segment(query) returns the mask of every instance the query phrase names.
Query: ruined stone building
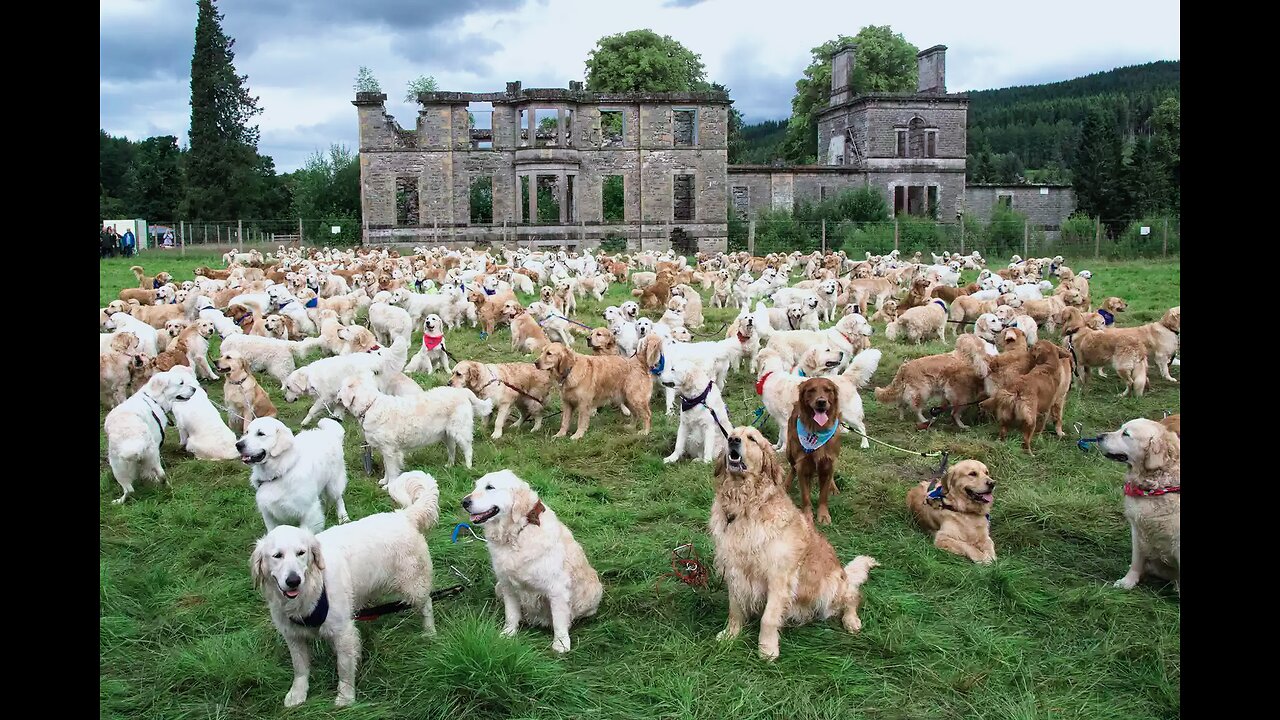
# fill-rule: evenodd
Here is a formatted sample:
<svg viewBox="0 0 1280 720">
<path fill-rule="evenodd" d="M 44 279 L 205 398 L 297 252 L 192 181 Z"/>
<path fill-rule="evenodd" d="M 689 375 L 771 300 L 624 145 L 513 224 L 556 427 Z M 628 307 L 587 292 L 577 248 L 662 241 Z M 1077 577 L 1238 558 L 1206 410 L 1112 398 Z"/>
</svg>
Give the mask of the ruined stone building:
<svg viewBox="0 0 1280 720">
<path fill-rule="evenodd" d="M 830 104 L 818 113 L 818 166 L 729 166 L 727 162 L 728 97 L 722 93 L 601 94 L 584 91 L 580 82 L 571 82 L 569 89 L 524 89 L 514 81 L 501 93 L 428 92 L 420 94 L 416 129 L 407 131 L 385 112 L 385 94 L 359 93 L 354 101 L 359 117 L 362 199 L 366 243 L 530 243 L 545 246 L 591 246 L 610 237 L 625 238 L 630 246 L 665 247 L 674 234 L 684 250 L 725 248 L 729 209 L 745 219 L 765 208 L 792 210 L 798 201 L 818 202 L 849 188 L 871 186 L 881 190 L 894 212 L 928 215 L 942 222 L 957 222 L 966 212 L 984 221 L 997 201 L 1023 212 L 1052 235 L 1075 207 L 1072 191 L 1063 185 L 973 186 L 968 197 L 965 179 L 968 97 L 945 92 L 945 45 L 918 52 L 919 78 L 915 93 L 860 93 L 851 85 L 857 58 L 856 45 L 845 45 L 833 56 Z M 493 103 L 491 129 L 472 128 L 467 106 L 475 101 Z M 491 198 L 491 214 L 481 212 L 484 198 Z"/>
</svg>

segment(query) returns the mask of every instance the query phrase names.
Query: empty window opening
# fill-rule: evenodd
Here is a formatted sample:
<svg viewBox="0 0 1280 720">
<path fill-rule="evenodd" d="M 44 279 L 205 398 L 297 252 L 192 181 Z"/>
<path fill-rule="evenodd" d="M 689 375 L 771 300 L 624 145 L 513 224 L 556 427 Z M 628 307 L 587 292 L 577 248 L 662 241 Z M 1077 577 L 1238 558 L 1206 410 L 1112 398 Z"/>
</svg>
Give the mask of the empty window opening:
<svg viewBox="0 0 1280 720">
<path fill-rule="evenodd" d="M 747 219 L 749 211 L 749 199 L 750 195 L 748 186 L 734 186 L 732 189 L 732 198 L 733 208 L 737 216 L 743 220 Z"/>
<path fill-rule="evenodd" d="M 470 223 L 475 224 L 491 224 L 493 220 L 493 176 L 482 176 L 473 178 L 470 184 Z"/>
<path fill-rule="evenodd" d="M 896 157 L 908 157 L 907 150 L 907 131 L 904 129 L 900 129 L 896 131 Z"/>
<path fill-rule="evenodd" d="M 396 209 L 397 225 L 419 225 L 419 201 L 418 180 L 417 176 L 401 176 L 396 178 Z"/>
<path fill-rule="evenodd" d="M 564 219 L 569 222 L 574 222 L 577 218 L 577 211 L 575 199 L 575 187 L 576 175 L 565 175 L 565 189 L 564 198 L 565 210 Z"/>
<path fill-rule="evenodd" d="M 1007 209 L 1012 209 L 1013 205 L 1013 198 L 1011 194 L 1002 194 L 997 196 L 997 204 Z"/>
<path fill-rule="evenodd" d="M 673 221 L 678 222 L 693 222 L 695 218 L 695 175 L 675 175 L 673 185 Z"/>
<path fill-rule="evenodd" d="M 926 214 L 936 220 L 938 215 L 938 210 L 939 190 L 937 186 L 927 186 L 927 196 Z"/>
<path fill-rule="evenodd" d="M 692 146 L 696 144 L 697 113 L 695 109 L 680 110 L 676 109 L 673 114 L 673 133 L 675 146 Z"/>
<path fill-rule="evenodd" d="M 492 117 L 493 113 L 492 104 L 487 102 L 475 102 L 467 104 L 468 126 L 472 149 L 481 150 L 493 150 Z"/>
<path fill-rule="evenodd" d="M 536 114 L 536 110 L 528 109 L 520 110 L 517 132 L 518 139 L 517 144 L 521 147 L 527 147 L 531 146 L 529 130 L 530 124 Z"/>
<path fill-rule="evenodd" d="M 603 219 L 608 222 L 620 222 L 625 220 L 625 206 L 624 177 L 620 175 L 609 175 L 604 177 L 602 185 L 602 205 Z"/>
<path fill-rule="evenodd" d="M 906 186 L 894 186 L 894 214 L 896 215 L 904 213 L 906 209 Z"/>
<path fill-rule="evenodd" d="M 517 210 L 518 214 L 522 221 L 526 222 L 530 222 L 530 215 L 528 210 L 530 206 L 529 177 L 526 174 L 519 177 L 521 196 L 520 206 Z"/>
<path fill-rule="evenodd" d="M 536 214 L 537 221 L 543 223 L 557 223 L 561 221 L 561 205 L 560 200 L 562 189 L 559 183 L 559 177 L 554 175 L 537 175 L 536 180 L 537 185 Z"/>
<path fill-rule="evenodd" d="M 828 197 L 828 190 L 829 190 L 828 186 L 820 186 L 820 200 L 825 201 Z"/>
<path fill-rule="evenodd" d="M 937 130 L 931 130 L 926 132 L 926 148 L 925 157 L 933 158 L 937 156 Z"/>
<path fill-rule="evenodd" d="M 620 110 L 611 110 L 601 109 L 600 138 L 601 147 L 621 147 L 624 143 L 624 113 Z"/>
<path fill-rule="evenodd" d="M 925 200 L 924 186 L 910 186 L 907 190 L 907 201 L 908 205 L 907 210 L 908 214 L 919 216 L 926 214 L 924 206 Z"/>
</svg>

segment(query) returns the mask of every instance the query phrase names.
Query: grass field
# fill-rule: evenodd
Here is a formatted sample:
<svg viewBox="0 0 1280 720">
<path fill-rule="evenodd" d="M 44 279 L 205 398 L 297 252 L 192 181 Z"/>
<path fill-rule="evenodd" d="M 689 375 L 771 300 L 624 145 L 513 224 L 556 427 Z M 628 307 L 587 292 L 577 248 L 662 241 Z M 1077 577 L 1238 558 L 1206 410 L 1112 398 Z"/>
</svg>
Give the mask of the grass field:
<svg viewBox="0 0 1280 720">
<path fill-rule="evenodd" d="M 778 661 L 769 665 L 756 656 L 757 623 L 726 645 L 714 641 L 727 619 L 727 594 L 717 582 L 702 591 L 658 577 L 670 569 L 670 549 L 691 540 L 709 567 L 714 551 L 706 527 L 712 496 L 710 468 L 698 463 L 661 464 L 673 446 L 678 419 L 663 416 L 661 387 L 654 389 L 654 433 L 639 439 L 615 408 L 601 411 L 582 442 L 552 438 L 560 417 L 551 418 L 535 436 L 524 425 L 495 442 L 476 430 L 474 470 L 446 466 L 442 444 L 409 454 L 407 468 L 429 471 L 440 483 L 441 519 L 428 535 L 439 588 L 459 583 L 451 564 L 472 580 L 463 594 L 436 603 L 438 637 L 426 641 L 412 612 L 358 624 L 364 643 L 354 708 L 335 710 L 335 662 L 327 644 L 314 654 L 309 701 L 287 713 L 282 703 L 292 678 L 288 653 L 248 575 L 248 553 L 264 531 L 242 463 L 196 461 L 180 450 L 171 429 L 161 453 L 173 489 L 145 485 L 123 507 L 109 504 L 120 492 L 105 461 L 107 441 L 100 432 L 100 694 L 103 717 L 136 718 L 668 718 L 1172 718 L 1180 714 L 1180 609 L 1173 587 L 1146 582 L 1128 593 L 1109 586 L 1128 569 L 1129 533 L 1121 511 L 1122 466 L 1047 434 L 1035 439 L 1035 458 L 1023 454 L 1017 433 L 1000 443 L 990 422 L 959 432 L 945 418 L 923 433 L 863 391 L 871 436 L 918 450 L 950 449 L 952 458 L 984 461 L 1000 483 L 991 516 L 999 561 L 986 567 L 938 550 L 910 519 L 903 498 L 937 463 L 845 440 L 838 472 L 841 491 L 830 503 L 834 523 L 823 530 L 844 563 L 857 554 L 873 554 L 881 563 L 864 586 L 863 631 L 850 636 L 836 620 L 783 630 Z M 606 588 L 598 615 L 572 627 L 573 651 L 558 658 L 546 630 L 524 629 L 513 639 L 499 637 L 502 616 L 485 547 L 478 542 L 450 544 L 450 529 L 467 518 L 457 503 L 482 473 L 509 467 L 533 485 L 578 538 Z M 1126 326 L 1156 320 L 1180 299 L 1177 261 L 1136 263 L 1076 262 L 1075 270 L 1091 269 L 1093 297 L 1120 295 L 1131 304 L 1117 322 Z M 1080 422 L 1086 436 L 1179 407 L 1179 390 L 1152 369 L 1146 397 L 1117 399 L 1122 386 L 1113 374 L 1069 395 L 1065 426 Z M 354 519 L 395 506 L 362 469 L 359 427 L 346 420 L 347 506 Z M 458 358 L 494 362 L 530 360 L 510 351 L 507 328 L 483 343 L 469 327 L 448 334 L 447 344 Z M 949 350 L 939 342 L 917 347 L 889 344 L 878 325 L 872 344 L 885 352 L 872 385 L 885 386 L 904 359 Z M 748 424 L 759 400 L 745 368 L 730 377 L 724 393 L 734 424 Z M 183 280 L 197 264 L 221 265 L 218 257 L 151 253 L 140 260 L 149 272 L 168 270 Z M 102 262 L 101 303 L 134 282 L 128 259 Z M 274 380 L 261 377 L 287 424 L 296 430 L 310 402 L 285 403 Z M 581 300 L 579 318 L 596 325 L 603 305 Z M 714 330 L 735 313 L 707 308 L 707 329 Z M 613 286 L 606 303 L 622 302 L 630 288 Z M 221 402 L 222 381 L 205 384 L 212 399 Z M 437 375 L 415 377 L 424 387 L 441 384 Z"/>
</svg>

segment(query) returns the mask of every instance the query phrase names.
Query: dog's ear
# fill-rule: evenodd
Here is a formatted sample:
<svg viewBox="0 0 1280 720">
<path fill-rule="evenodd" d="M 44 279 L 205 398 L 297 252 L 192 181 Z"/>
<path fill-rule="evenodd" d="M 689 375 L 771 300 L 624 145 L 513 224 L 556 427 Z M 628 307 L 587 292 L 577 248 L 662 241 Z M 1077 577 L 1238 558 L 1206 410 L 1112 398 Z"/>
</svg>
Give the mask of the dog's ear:
<svg viewBox="0 0 1280 720">
<path fill-rule="evenodd" d="M 568 347 L 562 345 L 553 351 L 556 357 L 556 362 L 554 366 L 557 373 L 561 376 L 567 375 L 572 370 L 572 361 Z"/>
<path fill-rule="evenodd" d="M 761 453 L 762 464 L 760 473 L 776 486 L 785 486 L 785 476 L 781 465 L 778 460 L 776 452 L 771 444 L 760 435 L 752 437 Z M 727 452 L 721 455 L 722 459 L 727 456 Z"/>
<path fill-rule="evenodd" d="M 540 501 L 536 493 L 526 485 L 517 488 L 512 491 L 512 504 L 510 512 L 513 521 L 527 516 L 535 507 Z"/>
<path fill-rule="evenodd" d="M 294 438 L 286 426 L 280 423 L 280 429 L 277 430 L 274 436 L 274 442 L 269 453 L 269 457 L 277 457 L 292 447 Z"/>
<path fill-rule="evenodd" d="M 261 590 L 270 578 L 269 570 L 267 564 L 266 542 L 265 537 L 257 541 L 250 559 L 250 566 L 251 576 L 255 589 Z"/>
<path fill-rule="evenodd" d="M 312 534 L 310 541 L 309 550 L 312 556 L 314 567 L 322 572 L 325 568 L 325 564 L 321 545 L 318 539 Z"/>
<path fill-rule="evenodd" d="M 833 381 L 824 378 L 824 384 L 828 386 L 831 400 L 830 402 L 829 415 L 838 423 L 840 415 L 840 401 L 838 388 Z"/>
<path fill-rule="evenodd" d="M 1157 470 L 1163 468 L 1169 460 L 1176 459 L 1180 451 L 1180 444 L 1176 435 L 1166 429 L 1162 428 L 1147 442 L 1145 449 L 1144 467 L 1148 470 Z"/>
</svg>

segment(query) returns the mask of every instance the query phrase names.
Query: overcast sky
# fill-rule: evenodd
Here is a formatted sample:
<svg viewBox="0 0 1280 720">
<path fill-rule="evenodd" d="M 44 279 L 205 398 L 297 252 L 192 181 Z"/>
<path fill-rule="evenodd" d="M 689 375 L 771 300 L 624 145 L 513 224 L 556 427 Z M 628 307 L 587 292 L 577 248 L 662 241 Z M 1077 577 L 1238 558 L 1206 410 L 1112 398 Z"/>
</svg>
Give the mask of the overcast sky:
<svg viewBox="0 0 1280 720">
<path fill-rule="evenodd" d="M 353 83 L 359 66 L 368 65 L 389 97 L 388 110 L 404 127 L 413 127 L 417 107 L 402 102 L 407 81 L 422 74 L 434 75 L 442 90 L 488 92 L 504 90 L 506 81 L 522 80 L 524 87 L 566 87 L 570 80 L 583 80 L 585 58 L 600 37 L 643 27 L 673 37 L 701 56 L 710 80 L 725 83 L 748 122 L 788 117 L 795 82 L 810 61 L 810 49 L 842 33 L 852 35 L 865 25 L 890 25 L 918 48 L 948 45 L 946 77 L 949 92 L 1058 81 L 1120 66 L 1180 57 L 1179 2 L 1076 0 L 1066 3 L 1012 1 L 867 3 L 844 0 L 626 0 L 220 0 L 224 31 L 235 40 L 236 67 L 260 102 L 261 152 L 274 158 L 279 173 L 297 169 L 313 151 L 341 142 L 354 150 L 358 145 Z M 196 16 L 195 0 L 100 0 L 100 126 L 110 133 L 136 139 L 171 133 L 184 143 L 190 119 L 189 76 Z"/>
</svg>

